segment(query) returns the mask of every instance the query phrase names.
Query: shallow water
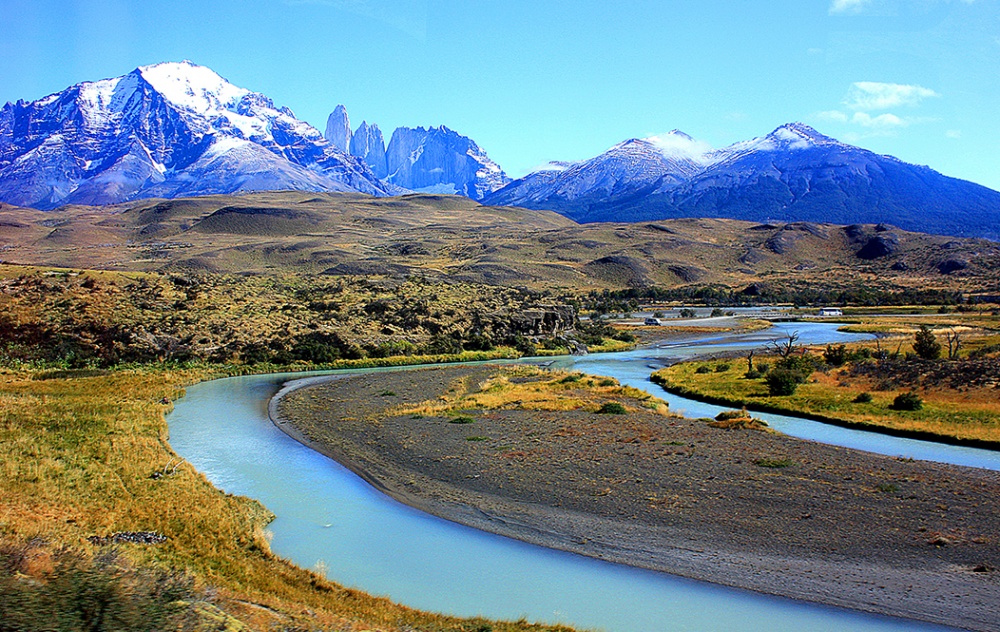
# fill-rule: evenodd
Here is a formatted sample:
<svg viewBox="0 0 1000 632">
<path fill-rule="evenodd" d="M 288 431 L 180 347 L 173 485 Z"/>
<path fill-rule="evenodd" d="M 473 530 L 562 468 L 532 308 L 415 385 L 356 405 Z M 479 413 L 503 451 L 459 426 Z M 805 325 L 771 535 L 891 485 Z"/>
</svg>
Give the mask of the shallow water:
<svg viewBox="0 0 1000 632">
<path fill-rule="evenodd" d="M 937 630 L 942 628 L 776 598 L 626 567 L 530 545 L 458 525 L 418 512 L 385 496 L 335 462 L 299 444 L 273 426 L 267 418 L 267 402 L 285 380 L 301 378 L 303 373 L 223 379 L 192 386 L 168 417 L 171 446 L 223 490 L 258 499 L 278 516 L 271 526 L 273 551 L 302 566 L 322 570 L 333 580 L 419 608 L 460 615 L 570 623 L 575 626 L 625 632 L 639 630 L 788 630 Z M 665 355 L 705 353 L 705 348 L 688 347 L 617 354 L 620 363 L 598 355 L 575 360 L 577 369 L 618 377 L 629 384 Z M 837 341 L 844 335 L 825 325 L 808 329 L 812 339 Z M 644 380 L 635 384 L 650 391 L 660 390 Z"/>
</svg>

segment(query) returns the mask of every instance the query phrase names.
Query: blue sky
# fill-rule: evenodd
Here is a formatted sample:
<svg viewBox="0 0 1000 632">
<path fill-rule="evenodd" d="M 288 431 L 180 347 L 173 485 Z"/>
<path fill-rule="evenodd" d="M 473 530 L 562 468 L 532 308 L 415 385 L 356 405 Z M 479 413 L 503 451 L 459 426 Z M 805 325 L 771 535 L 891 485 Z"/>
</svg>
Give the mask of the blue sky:
<svg viewBox="0 0 1000 632">
<path fill-rule="evenodd" d="M 680 129 L 717 147 L 767 133 L 785 122 L 801 121 L 844 141 L 1000 189 L 1000 0 L 679 0 L 673 1 L 319 0 L 0 0 L 0 102 L 38 98 L 81 81 L 123 75 L 138 65 L 186 59 L 212 68 L 237 85 L 264 93 L 321 129 L 334 105 L 345 103 L 355 128 L 363 119 L 380 124 L 387 137 L 397 125 L 446 125 L 474 138 L 513 177 L 547 161 L 588 158 L 623 140 Z"/>
</svg>

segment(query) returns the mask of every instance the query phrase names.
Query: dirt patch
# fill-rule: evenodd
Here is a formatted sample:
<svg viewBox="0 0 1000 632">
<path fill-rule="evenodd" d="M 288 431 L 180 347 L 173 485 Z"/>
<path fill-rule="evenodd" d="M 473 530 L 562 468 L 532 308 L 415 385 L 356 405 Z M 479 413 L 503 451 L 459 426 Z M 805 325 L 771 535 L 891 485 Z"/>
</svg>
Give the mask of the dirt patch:
<svg viewBox="0 0 1000 632">
<path fill-rule="evenodd" d="M 554 412 L 507 407 L 499 410 L 472 409 L 442 417 L 396 414 L 403 406 L 475 389 L 500 368 L 464 366 L 363 375 L 317 383 L 289 392 L 271 404 L 273 417 L 285 432 L 337 459 L 395 498 L 434 514 L 492 532 L 608 560 L 798 599 L 983 630 L 995 629 L 995 613 L 1000 610 L 1000 573 L 974 570 L 1000 568 L 1000 476 L 995 472 L 895 459 L 808 442 L 761 430 L 714 428 L 705 421 L 668 417 L 641 408 L 641 402 L 622 401 L 631 411 L 626 415 L 594 414 L 596 407 Z"/>
</svg>

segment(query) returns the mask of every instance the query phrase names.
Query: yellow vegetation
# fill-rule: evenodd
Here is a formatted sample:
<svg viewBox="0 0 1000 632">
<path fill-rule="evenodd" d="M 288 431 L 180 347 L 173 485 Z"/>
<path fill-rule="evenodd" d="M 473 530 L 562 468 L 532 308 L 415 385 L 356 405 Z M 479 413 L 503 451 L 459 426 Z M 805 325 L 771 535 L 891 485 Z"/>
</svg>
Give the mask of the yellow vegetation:
<svg viewBox="0 0 1000 632">
<path fill-rule="evenodd" d="M 213 587 L 215 605 L 255 629 L 296 626 L 380 630 L 475 630 L 482 622 L 423 613 L 340 586 L 271 555 L 263 530 L 272 515 L 257 502 L 219 492 L 186 462 L 182 464 L 166 443 L 167 431 L 163 415 L 186 384 L 216 376 L 211 371 L 146 368 L 95 376 L 48 379 L 40 371 L 0 370 L 0 547 L 16 547 L 33 540 L 43 550 L 68 546 L 88 557 L 99 549 L 86 538 L 124 531 L 154 531 L 168 538 L 159 546 L 118 545 L 131 563 L 165 569 L 186 569 L 201 587 Z M 490 623 L 494 630 L 552 629 L 517 623 Z M 39 553 L 37 575 L 44 575 L 45 554 Z M 197 606 L 209 614 L 213 608 Z"/>
<path fill-rule="evenodd" d="M 472 409 L 513 409 L 547 411 L 563 411 L 584 409 L 595 413 L 604 403 L 626 399 L 664 415 L 669 414 L 666 403 L 636 388 L 621 385 L 614 379 L 586 376 L 578 372 L 552 371 L 528 365 L 498 367 L 496 375 L 472 388 L 466 383 L 457 383 L 442 397 L 415 405 L 403 405 L 389 412 L 398 415 L 440 416 Z"/>
</svg>

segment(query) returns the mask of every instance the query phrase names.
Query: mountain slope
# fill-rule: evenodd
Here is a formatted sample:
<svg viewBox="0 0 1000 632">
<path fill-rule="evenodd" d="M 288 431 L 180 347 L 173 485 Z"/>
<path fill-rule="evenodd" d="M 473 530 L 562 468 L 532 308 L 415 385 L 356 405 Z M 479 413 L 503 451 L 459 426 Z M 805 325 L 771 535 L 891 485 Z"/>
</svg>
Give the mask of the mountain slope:
<svg viewBox="0 0 1000 632">
<path fill-rule="evenodd" d="M 780 127 L 769 135 L 716 150 L 698 152 L 693 140 L 682 166 L 689 169 L 664 170 L 663 161 L 651 160 L 633 174 L 620 170 L 620 155 L 626 142 L 587 162 L 600 175 L 582 178 L 578 166 L 541 185 L 538 176 L 518 180 L 483 200 L 489 204 L 505 204 L 555 210 L 580 222 L 623 221 L 646 221 L 682 217 L 714 217 L 761 221 L 815 221 L 843 223 L 890 223 L 906 229 L 962 236 L 977 236 L 1000 239 L 1000 194 L 977 184 L 943 176 L 927 167 L 913 165 L 840 142 L 797 122 Z M 610 189 L 602 183 L 615 181 Z M 629 141 L 636 146 L 644 141 Z"/>
<path fill-rule="evenodd" d="M 0 201 L 46 209 L 69 203 L 109 204 L 142 197 L 228 193 L 265 189 L 299 189 L 317 191 L 358 191 L 378 196 L 398 191 L 375 178 L 366 164 L 335 148 L 314 128 L 295 118 L 291 110 L 276 107 L 268 97 L 233 85 L 209 69 L 186 62 L 141 67 L 122 77 L 80 84 L 34 102 L 7 103 L 0 111 Z"/>
</svg>

